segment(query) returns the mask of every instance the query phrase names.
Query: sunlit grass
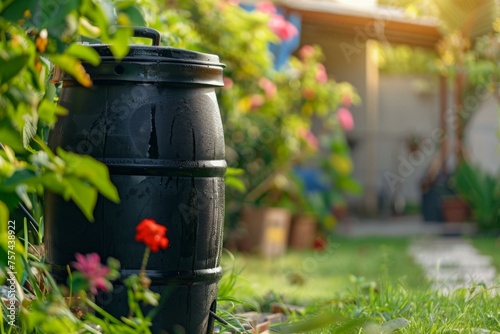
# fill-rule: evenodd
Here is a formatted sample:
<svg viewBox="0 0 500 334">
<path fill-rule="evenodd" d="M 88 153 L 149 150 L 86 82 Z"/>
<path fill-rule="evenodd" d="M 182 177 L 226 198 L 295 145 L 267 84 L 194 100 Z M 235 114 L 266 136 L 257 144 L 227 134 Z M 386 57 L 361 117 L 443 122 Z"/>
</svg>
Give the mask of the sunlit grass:
<svg viewBox="0 0 500 334">
<path fill-rule="evenodd" d="M 500 334 L 500 296 L 494 289 L 480 284 L 445 293 L 434 290 L 427 281 L 421 268 L 413 262 L 408 250 L 411 238 L 379 238 L 345 239 L 335 237 L 330 239 L 329 246 L 326 251 L 290 252 L 282 257 L 271 259 L 236 253 L 232 263 L 238 270 L 236 287 L 232 292 L 238 299 L 245 300 L 259 306 L 262 312 L 268 311 L 271 301 L 304 306 L 304 313 L 290 313 L 286 324 L 276 325 L 275 330 L 284 333 L 348 333 L 352 334 L 407 333 L 456 334 L 465 333 Z M 474 239 L 472 243 L 485 254 L 492 255 L 497 268 L 500 257 L 498 250 L 499 245 L 495 239 Z"/>
<path fill-rule="evenodd" d="M 479 237 L 477 238 L 472 238 L 471 241 L 474 246 L 482 253 L 491 257 L 492 261 L 492 265 L 500 272 L 500 238 L 490 237 Z"/>
<path fill-rule="evenodd" d="M 255 255 L 235 254 L 235 265 L 241 269 L 241 285 L 246 285 L 254 290 L 256 294 L 264 295 L 270 293 L 282 296 L 289 302 L 304 304 L 315 302 L 326 301 L 337 298 L 339 293 L 343 293 L 351 288 L 354 282 L 362 281 L 366 283 L 387 280 L 402 285 L 411 290 L 420 288 L 426 284 L 423 273 L 420 267 L 414 264 L 408 251 L 409 239 L 383 238 L 345 239 L 337 237 L 331 237 L 326 251 L 289 251 L 286 256 L 274 258 L 263 258 Z M 237 296 L 244 299 L 245 295 Z"/>
</svg>

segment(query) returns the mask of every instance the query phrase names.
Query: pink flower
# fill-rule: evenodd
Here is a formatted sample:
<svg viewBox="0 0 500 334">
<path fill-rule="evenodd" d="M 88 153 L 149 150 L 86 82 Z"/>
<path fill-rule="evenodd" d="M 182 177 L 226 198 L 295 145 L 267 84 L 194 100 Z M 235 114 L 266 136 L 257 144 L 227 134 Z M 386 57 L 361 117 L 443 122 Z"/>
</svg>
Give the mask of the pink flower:
<svg viewBox="0 0 500 334">
<path fill-rule="evenodd" d="M 327 75 L 325 66 L 322 64 L 317 64 L 317 68 L 316 79 L 318 83 L 326 83 L 328 79 L 328 75 Z"/>
<path fill-rule="evenodd" d="M 304 60 L 312 58 L 314 55 L 314 47 L 310 45 L 304 45 L 299 51 L 299 56 Z"/>
<path fill-rule="evenodd" d="M 232 79 L 228 77 L 224 77 L 223 80 L 224 85 L 224 89 L 230 89 L 232 88 L 234 83 Z"/>
<path fill-rule="evenodd" d="M 239 1 L 237 0 L 224 0 L 220 2 L 219 1 L 217 5 L 219 9 L 223 10 L 228 6 L 235 6 L 239 5 Z"/>
<path fill-rule="evenodd" d="M 276 95 L 277 89 L 274 83 L 270 80 L 266 78 L 261 78 L 259 81 L 259 85 L 264 91 L 266 95 L 266 97 L 271 99 L 272 98 Z"/>
<path fill-rule="evenodd" d="M 313 150 L 317 150 L 319 146 L 319 143 L 317 138 L 309 129 L 305 129 L 303 128 L 298 131 L 300 136 L 301 136 L 304 140 Z"/>
<path fill-rule="evenodd" d="M 281 40 L 285 41 L 290 39 L 297 35 L 298 31 L 296 27 L 285 19 L 282 15 L 277 14 L 272 16 L 269 22 L 269 27 Z"/>
<path fill-rule="evenodd" d="M 341 104 L 347 108 L 351 107 L 352 103 L 352 97 L 350 95 L 346 94 L 344 94 L 341 99 Z"/>
<path fill-rule="evenodd" d="M 271 14 L 275 14 L 277 12 L 276 8 L 272 2 L 270 1 L 263 1 L 256 4 L 255 9 L 260 12 Z"/>
<path fill-rule="evenodd" d="M 351 112 L 346 108 L 339 108 L 337 111 L 337 117 L 342 128 L 347 131 L 352 130 L 354 127 L 354 121 Z"/>
<path fill-rule="evenodd" d="M 81 273 L 87 280 L 92 294 L 96 295 L 98 289 L 103 291 L 107 291 L 109 283 L 106 278 L 110 271 L 109 268 L 101 264 L 100 260 L 100 256 L 96 253 L 90 253 L 85 256 L 79 253 L 75 253 L 75 257 L 77 261 L 72 263 L 73 267 Z"/>
<path fill-rule="evenodd" d="M 250 96 L 250 109 L 256 109 L 260 107 L 264 104 L 265 100 L 265 99 L 262 95 L 258 94 L 254 94 Z"/>
</svg>

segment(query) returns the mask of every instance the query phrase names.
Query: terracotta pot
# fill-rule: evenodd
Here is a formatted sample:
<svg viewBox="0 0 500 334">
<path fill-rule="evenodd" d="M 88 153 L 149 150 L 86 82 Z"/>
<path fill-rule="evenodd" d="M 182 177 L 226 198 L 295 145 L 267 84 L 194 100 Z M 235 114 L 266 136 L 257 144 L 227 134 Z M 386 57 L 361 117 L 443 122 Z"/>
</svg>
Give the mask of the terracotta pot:
<svg viewBox="0 0 500 334">
<path fill-rule="evenodd" d="M 286 251 L 291 218 L 291 214 L 287 209 L 270 207 L 266 208 L 248 207 L 243 208 L 240 218 L 241 227 L 244 231 L 239 238 L 238 247 L 241 251 L 255 252 L 266 257 L 274 257 L 283 255 Z"/>
<path fill-rule="evenodd" d="M 443 213 L 443 217 L 445 222 L 464 222 L 470 220 L 471 216 L 471 211 L 469 206 L 464 200 L 457 196 L 446 196 L 441 199 L 441 204 Z"/>
<path fill-rule="evenodd" d="M 289 242 L 289 246 L 291 249 L 300 250 L 309 249 L 313 248 L 314 242 L 316 236 L 317 230 L 317 221 L 313 216 L 305 214 L 298 214 L 293 217 L 291 224 Z"/>
</svg>

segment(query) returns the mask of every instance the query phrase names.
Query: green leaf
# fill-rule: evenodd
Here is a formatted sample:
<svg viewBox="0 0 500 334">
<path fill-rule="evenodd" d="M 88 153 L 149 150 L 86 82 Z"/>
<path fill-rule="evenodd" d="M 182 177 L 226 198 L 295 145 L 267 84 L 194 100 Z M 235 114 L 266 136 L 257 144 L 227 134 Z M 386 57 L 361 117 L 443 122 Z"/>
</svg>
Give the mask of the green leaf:
<svg viewBox="0 0 500 334">
<path fill-rule="evenodd" d="M 230 176 L 226 176 L 225 180 L 226 186 L 237 190 L 241 192 L 245 192 L 246 188 L 246 187 L 243 181 L 240 179 L 236 177 Z"/>
<path fill-rule="evenodd" d="M 72 273 L 70 277 L 68 277 L 68 286 L 70 286 L 72 290 L 73 294 L 77 294 L 80 291 L 85 291 L 89 289 L 89 285 L 87 279 L 80 272 L 76 271 Z"/>
<path fill-rule="evenodd" d="M 110 48 L 114 56 L 118 61 L 127 55 L 129 51 L 129 40 L 133 35 L 133 31 L 131 28 L 119 27 L 116 31 L 113 37 L 110 41 Z"/>
<path fill-rule="evenodd" d="M 130 25 L 135 26 L 147 26 L 147 23 L 143 16 L 143 14 L 139 7 L 134 4 L 133 2 L 129 1 L 128 0 L 129 5 L 128 7 L 121 9 L 118 8 L 119 4 L 118 2 L 116 5 L 117 9 L 118 9 L 122 12 L 128 16 L 130 23 Z"/>
<path fill-rule="evenodd" d="M 18 74 L 26 65 L 29 59 L 29 55 L 18 55 L 20 56 L 15 56 L 7 60 L 0 58 L 0 86 L 6 83 Z"/>
<path fill-rule="evenodd" d="M 80 155 L 58 148 L 57 153 L 62 160 L 67 164 L 67 173 L 86 180 L 96 187 L 101 194 L 110 200 L 116 203 L 120 201 L 117 189 L 110 180 L 109 172 L 107 166 L 91 157 L 84 155 Z"/>
<path fill-rule="evenodd" d="M 11 235 L 8 231 L 15 227 L 16 221 L 14 220 L 9 220 L 9 211 L 6 204 L 0 200 L 0 270 L 5 271 L 11 265 L 13 265 L 12 272 L 16 272 L 16 277 L 19 282 L 24 274 L 24 264 L 23 260 L 24 248 L 18 238 L 12 239 Z M 10 264 L 9 261 L 9 256 L 12 256 L 12 251 L 14 254 L 14 259 L 10 258 Z"/>
<path fill-rule="evenodd" d="M 92 81 L 82 65 L 80 60 L 75 57 L 71 55 L 65 54 L 51 54 L 47 55 L 51 62 L 58 66 L 63 70 L 75 78 L 81 85 L 85 87 L 89 87 L 92 85 Z"/>
<path fill-rule="evenodd" d="M 25 122 L 23 128 L 23 147 L 28 148 L 31 141 L 36 134 L 37 132 L 37 127 L 38 119 L 37 115 L 24 114 L 24 118 Z"/>
<path fill-rule="evenodd" d="M 80 59 L 91 64 L 91 65 L 95 66 L 100 65 L 101 59 L 97 51 L 93 48 L 85 45 L 74 43 L 69 46 L 69 47 L 65 52 L 66 54 Z"/>
<path fill-rule="evenodd" d="M 67 201 L 70 199 L 71 193 L 69 189 L 67 188 L 63 178 L 59 175 L 55 173 L 51 172 L 47 172 L 41 176 L 40 181 L 48 191 L 49 190 L 60 195 Z"/>
<path fill-rule="evenodd" d="M 43 99 L 41 102 L 38 110 L 39 118 L 44 121 L 50 125 L 54 125 L 57 120 L 57 116 L 62 116 L 67 115 L 68 111 L 63 106 L 58 105 L 53 102 L 46 99 Z"/>
<path fill-rule="evenodd" d="M 27 186 L 23 184 L 16 186 L 16 193 L 18 196 L 23 202 L 30 211 L 33 207 L 33 206 L 30 199 L 28 195 Z"/>
<path fill-rule="evenodd" d="M 243 175 L 245 174 L 245 170 L 241 168 L 238 168 L 228 167 L 226 171 L 226 176 L 238 176 Z"/>
<path fill-rule="evenodd" d="M 6 8 L 1 7 L 1 16 L 6 19 L 17 24 L 18 20 L 22 19 L 26 10 L 34 8 L 36 6 L 37 0 L 26 0 L 22 1 L 12 1 Z"/>
<path fill-rule="evenodd" d="M 2 231 L 6 231 L 8 229 L 4 226 L 7 221 L 8 221 L 9 215 L 9 211 L 7 207 L 4 202 L 0 201 L 0 224 L 2 227 Z"/>
<path fill-rule="evenodd" d="M 6 145 L 13 149 L 15 152 L 20 153 L 25 152 L 25 148 L 23 145 L 22 139 L 20 134 L 13 126 L 9 119 L 5 118 L 7 119 L 0 120 L 0 136 L 2 144 Z"/>
<path fill-rule="evenodd" d="M 13 173 L 11 177 L 7 178 L 3 183 L 3 187 L 15 189 L 18 185 L 23 184 L 29 183 L 32 180 L 36 178 L 36 173 L 31 170 L 25 169 L 19 169 Z"/>
<path fill-rule="evenodd" d="M 97 201 L 97 190 L 93 186 L 77 177 L 67 177 L 65 181 L 70 190 L 70 196 L 73 201 L 80 209 L 87 219 L 92 222 L 94 221 L 93 212 L 95 205 Z"/>
<path fill-rule="evenodd" d="M 344 177 L 339 179 L 338 184 L 339 188 L 344 191 L 346 191 L 353 194 L 360 194 L 362 191 L 362 186 L 355 180 L 351 178 L 347 177 Z"/>
</svg>

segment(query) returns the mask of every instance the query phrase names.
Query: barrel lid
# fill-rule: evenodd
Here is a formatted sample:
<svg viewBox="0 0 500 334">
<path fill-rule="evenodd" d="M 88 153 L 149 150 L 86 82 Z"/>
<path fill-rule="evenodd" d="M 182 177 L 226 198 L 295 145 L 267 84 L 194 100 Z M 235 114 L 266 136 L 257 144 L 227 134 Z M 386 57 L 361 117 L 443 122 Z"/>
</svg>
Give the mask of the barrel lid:
<svg viewBox="0 0 500 334">
<path fill-rule="evenodd" d="M 154 41 L 152 46 L 140 45 L 131 45 L 128 54 L 120 60 L 115 59 L 109 44 L 87 44 L 98 52 L 102 60 L 98 67 L 83 62 L 85 70 L 93 81 L 98 80 L 129 81 L 138 82 L 196 84 L 222 87 L 224 85 L 222 72 L 225 65 L 219 62 L 219 57 L 216 55 L 165 46 L 159 46 L 160 34 L 157 30 L 145 27 L 133 27 L 134 36 L 150 38 Z M 67 81 L 69 85 L 75 79 L 56 67 L 51 82 Z"/>
<path fill-rule="evenodd" d="M 163 46 L 159 46 L 160 40 L 160 33 L 154 29 L 146 27 L 132 27 L 134 37 L 142 37 L 152 39 L 153 45 L 149 46 L 143 45 L 130 45 L 129 53 L 120 61 L 128 61 L 175 62 L 194 64 L 201 64 L 225 67 L 219 61 L 219 57 L 216 55 L 198 52 L 189 50 Z M 89 46 L 94 48 L 101 57 L 103 61 L 115 59 L 111 51 L 110 45 L 104 44 L 89 44 Z"/>
<path fill-rule="evenodd" d="M 219 62 L 219 57 L 216 55 L 169 47 L 160 46 L 130 45 L 130 52 L 120 61 L 132 61 L 173 62 L 199 64 L 225 67 L 225 65 Z M 88 44 L 92 47 L 100 54 L 102 61 L 110 60 L 115 61 L 109 45 L 103 44 Z"/>
</svg>

